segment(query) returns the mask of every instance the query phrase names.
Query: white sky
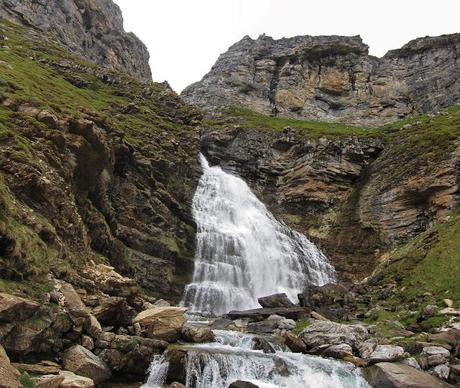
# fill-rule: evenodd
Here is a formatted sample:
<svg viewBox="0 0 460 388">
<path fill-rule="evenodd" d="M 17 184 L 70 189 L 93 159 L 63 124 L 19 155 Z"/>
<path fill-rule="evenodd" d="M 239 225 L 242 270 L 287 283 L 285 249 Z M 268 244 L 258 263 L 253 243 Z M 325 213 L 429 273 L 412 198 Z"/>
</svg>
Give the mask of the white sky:
<svg viewBox="0 0 460 388">
<path fill-rule="evenodd" d="M 460 0 L 271 0 L 114 0 L 122 9 L 126 30 L 134 32 L 148 47 L 151 57 L 150 63 L 155 81 L 167 80 L 178 93 L 190 83 L 200 80 L 209 70 L 216 60 L 219 54 L 226 51 L 228 47 L 246 35 L 256 38 L 263 33 L 275 38 L 288 37 L 299 35 L 360 35 L 369 46 L 371 55 L 382 56 L 390 49 L 398 48 L 412 39 L 426 35 L 434 36 L 449 33 L 460 32 Z"/>
</svg>

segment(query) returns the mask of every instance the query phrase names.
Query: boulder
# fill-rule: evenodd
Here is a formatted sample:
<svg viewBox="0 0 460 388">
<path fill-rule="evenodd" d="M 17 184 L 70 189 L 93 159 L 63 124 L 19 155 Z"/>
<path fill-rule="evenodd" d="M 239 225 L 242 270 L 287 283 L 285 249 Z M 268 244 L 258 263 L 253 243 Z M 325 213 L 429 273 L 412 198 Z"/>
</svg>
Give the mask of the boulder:
<svg viewBox="0 0 460 388">
<path fill-rule="evenodd" d="M 228 387 L 229 388 L 259 388 L 258 386 L 250 382 L 241 380 L 237 380 L 237 381 L 231 383 Z"/>
<path fill-rule="evenodd" d="M 139 323 L 144 328 L 147 330 L 147 335 L 152 338 L 156 338 L 172 342 L 176 341 L 179 337 L 183 326 L 186 320 L 185 316 L 186 308 L 164 306 L 166 307 L 158 307 L 146 310 L 138 314 L 133 320 L 133 324 Z"/>
<path fill-rule="evenodd" d="M 20 374 L 18 370 L 11 365 L 10 360 L 5 351 L 3 347 L 0 344 L 0 386 L 3 388 L 21 388 L 22 384 L 19 381 Z"/>
<path fill-rule="evenodd" d="M 329 357 L 340 359 L 353 356 L 353 350 L 351 346 L 347 344 L 340 344 L 338 345 L 333 345 L 325 349 L 323 353 L 324 356 Z"/>
<path fill-rule="evenodd" d="M 225 329 L 233 323 L 234 322 L 230 319 L 229 319 L 220 318 L 216 319 L 212 322 L 211 327 L 213 329 L 221 330 Z"/>
<path fill-rule="evenodd" d="M 37 377 L 35 377 L 31 379 L 33 383 L 34 388 L 59 388 L 64 381 L 65 377 L 61 375 L 49 374 L 51 375 L 45 375 Z"/>
<path fill-rule="evenodd" d="M 435 367 L 434 367 L 431 373 L 435 376 L 439 378 L 439 379 L 446 380 L 449 378 L 450 372 L 450 368 L 446 364 L 442 364 Z"/>
<path fill-rule="evenodd" d="M 437 313 L 439 309 L 438 308 L 436 305 L 427 305 L 423 310 L 420 316 L 420 319 L 424 319 L 435 316 Z"/>
<path fill-rule="evenodd" d="M 188 342 L 200 343 L 207 342 L 214 342 L 215 338 L 214 334 L 210 328 L 204 327 L 182 327 L 182 335 L 184 339 Z"/>
<path fill-rule="evenodd" d="M 285 345 L 293 352 L 302 353 L 306 353 L 307 351 L 307 347 L 303 341 L 296 335 L 290 332 L 283 332 L 282 335 Z"/>
<path fill-rule="evenodd" d="M 447 388 L 451 386 L 431 375 L 401 363 L 392 363 L 384 362 L 382 363 L 378 363 L 370 367 L 363 370 L 363 375 L 372 387 L 387 388 Z"/>
<path fill-rule="evenodd" d="M 60 384 L 59 388 L 94 388 L 95 384 L 93 380 L 87 377 L 81 376 L 71 372 L 67 371 L 61 371 L 58 375 L 64 377 L 64 380 Z"/>
<path fill-rule="evenodd" d="M 446 349 L 444 347 L 438 346 L 428 346 L 423 348 L 423 350 L 421 354 L 422 356 L 426 356 L 428 366 L 434 366 L 442 364 L 447 362 L 450 357 L 450 352 Z"/>
<path fill-rule="evenodd" d="M 160 299 L 156 301 L 153 304 L 154 307 L 169 307 L 170 305 L 171 304 L 163 299 Z"/>
<path fill-rule="evenodd" d="M 460 339 L 460 330 L 453 328 L 451 329 L 444 330 L 434 334 L 428 334 L 428 341 L 431 342 L 447 343 L 448 344 L 455 347 Z"/>
<path fill-rule="evenodd" d="M 31 317 L 39 310 L 40 306 L 38 303 L 22 298 L 8 294 L 4 293 L 0 293 L 0 322 L 16 322 L 25 320 Z"/>
<path fill-rule="evenodd" d="M 104 325 L 108 325 L 117 327 L 122 326 L 127 326 L 131 325 L 132 321 L 136 314 L 134 309 L 128 305 L 126 299 L 121 297 L 109 297 L 103 299 L 99 305 L 93 309 L 92 313 L 97 319 L 100 323 Z"/>
<path fill-rule="evenodd" d="M 329 321 L 316 321 L 304 329 L 300 335 L 300 337 L 304 342 L 309 350 L 315 348 L 334 345 L 346 344 L 350 345 L 353 349 L 357 349 L 358 345 L 366 340 L 369 336 L 367 328 L 361 325 L 356 324 L 354 325 L 346 325 Z"/>
<path fill-rule="evenodd" d="M 102 329 L 101 325 L 95 316 L 91 314 L 90 314 L 86 317 L 85 321 L 84 326 L 85 331 L 92 337 L 94 338 L 98 338 L 101 334 L 103 330 Z"/>
<path fill-rule="evenodd" d="M 450 365 L 450 377 L 449 375 L 450 380 L 458 384 L 456 385 L 460 385 L 460 364 Z"/>
<path fill-rule="evenodd" d="M 75 345 L 70 348 L 62 355 L 63 365 L 65 369 L 85 377 L 87 377 L 93 380 L 96 385 L 107 380 L 111 377 L 111 371 L 101 359 L 89 350 L 80 345 Z"/>
<path fill-rule="evenodd" d="M 61 293 L 63 297 L 63 302 L 64 306 L 68 312 L 72 315 L 76 317 L 88 317 L 88 312 L 86 307 L 82 301 L 78 293 L 77 293 L 72 285 L 68 283 L 60 280 L 57 286 Z"/>
<path fill-rule="evenodd" d="M 253 322 L 248 324 L 247 329 L 250 332 L 260 334 L 264 334 L 273 333 L 278 327 L 278 322 L 273 320 L 263 320 L 265 321 Z"/>
<path fill-rule="evenodd" d="M 285 293 L 277 293 L 279 294 L 275 294 L 259 298 L 258 299 L 258 303 L 264 308 L 290 307 L 294 307 L 295 305 L 294 304 L 288 297 Z"/>
<path fill-rule="evenodd" d="M 403 357 L 404 353 L 404 348 L 399 346 L 389 345 L 377 345 L 374 351 L 370 354 L 368 359 L 370 363 L 389 362 L 393 362 L 399 360 Z"/>
<path fill-rule="evenodd" d="M 441 314 L 449 316 L 453 316 L 455 317 L 460 316 L 460 310 L 456 310 L 456 309 L 449 307 L 447 307 L 438 312 Z"/>
<path fill-rule="evenodd" d="M 275 351 L 271 344 L 264 338 L 262 337 L 254 337 L 252 340 L 252 348 L 255 350 L 262 350 L 264 354 L 265 353 L 275 353 Z"/>
<path fill-rule="evenodd" d="M 414 368 L 420 370 L 421 368 L 417 360 L 413 357 L 410 357 L 400 361 L 404 364 Z"/>
</svg>

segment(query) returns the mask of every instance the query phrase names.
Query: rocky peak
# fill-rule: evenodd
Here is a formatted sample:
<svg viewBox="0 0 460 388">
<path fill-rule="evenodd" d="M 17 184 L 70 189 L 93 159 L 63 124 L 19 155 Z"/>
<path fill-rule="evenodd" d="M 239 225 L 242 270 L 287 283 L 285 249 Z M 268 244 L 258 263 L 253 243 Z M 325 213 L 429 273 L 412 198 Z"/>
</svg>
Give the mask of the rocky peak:
<svg viewBox="0 0 460 388">
<path fill-rule="evenodd" d="M 120 8 L 110 0 L 52 0 L 48 1 L 26 0 L 0 0 L 0 18 L 6 18 L 28 26 L 32 26 L 55 35 L 62 43 L 72 51 L 93 62 L 107 67 L 111 69 L 120 69 L 136 75 L 143 79 L 151 79 L 151 73 L 148 62 L 149 56 L 146 46 L 132 33 L 126 33 L 123 28 L 123 20 Z"/>
<path fill-rule="evenodd" d="M 342 122 L 363 125 L 378 125 L 411 115 L 436 110 L 460 101 L 460 67 L 457 53 L 460 48 L 460 34 L 421 38 L 410 42 L 398 50 L 391 51 L 381 59 L 368 55 L 368 46 L 363 43 L 361 37 L 327 36 L 300 36 L 276 40 L 264 35 L 255 40 L 247 36 L 229 48 L 227 52 L 221 55 L 209 73 L 200 81 L 187 87 L 182 94 L 185 100 L 198 106 L 211 110 L 221 106 L 242 105 L 261 113 L 279 115 L 292 118 Z"/>
</svg>

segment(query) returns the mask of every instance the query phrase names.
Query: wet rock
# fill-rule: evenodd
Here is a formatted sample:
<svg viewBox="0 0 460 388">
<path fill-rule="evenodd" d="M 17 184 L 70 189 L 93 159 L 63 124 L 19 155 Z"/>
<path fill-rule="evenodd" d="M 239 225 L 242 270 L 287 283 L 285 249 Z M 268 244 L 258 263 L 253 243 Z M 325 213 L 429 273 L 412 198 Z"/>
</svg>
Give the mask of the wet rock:
<svg viewBox="0 0 460 388">
<path fill-rule="evenodd" d="M 0 322 L 15 322 L 24 320 L 29 318 L 33 315 L 39 310 L 40 306 L 38 303 L 22 298 L 8 294 L 4 293 L 0 293 Z"/>
<path fill-rule="evenodd" d="M 97 384 L 101 383 L 107 380 L 111 377 L 111 371 L 101 359 L 89 350 L 79 345 L 75 345 L 69 349 L 62 355 L 63 363 L 65 369 L 80 375 L 90 378 Z"/>
<path fill-rule="evenodd" d="M 250 382 L 241 380 L 237 380 L 237 381 L 231 383 L 228 387 L 229 388 L 259 388 L 258 386 Z"/>
<path fill-rule="evenodd" d="M 311 349 L 328 345 L 335 345 L 346 344 L 350 345 L 353 349 L 357 348 L 359 343 L 364 342 L 369 336 L 368 329 L 361 325 L 346 325 L 337 323 L 330 321 L 316 321 L 302 331 L 300 337 L 307 346 L 307 348 Z"/>
<path fill-rule="evenodd" d="M 215 338 L 214 334 L 210 328 L 204 327 L 187 327 L 187 326 L 182 328 L 182 334 L 185 340 L 189 342 L 199 343 L 210 342 L 214 342 Z"/>
<path fill-rule="evenodd" d="M 254 337 L 252 340 L 252 348 L 255 350 L 261 350 L 265 353 L 275 353 L 275 351 L 271 344 L 264 338 L 260 337 Z"/>
<path fill-rule="evenodd" d="M 268 308 L 289 307 L 293 307 L 295 306 L 293 302 L 289 300 L 288 296 L 284 293 L 278 293 L 280 294 L 275 294 L 259 298 L 258 299 L 258 303 L 264 308 Z"/>
<path fill-rule="evenodd" d="M 325 357 L 330 357 L 340 359 L 353 356 L 353 350 L 351 346 L 347 344 L 340 344 L 338 345 L 333 345 L 325 349 L 323 353 Z"/>
<path fill-rule="evenodd" d="M 165 357 L 169 364 L 165 382 L 168 384 L 175 382 L 178 382 L 182 384 L 186 384 L 186 370 L 187 356 L 186 352 L 179 349 L 169 349 L 165 355 Z"/>
<path fill-rule="evenodd" d="M 404 348 L 399 346 L 389 345 L 377 345 L 375 349 L 369 356 L 369 362 L 372 363 L 387 362 L 391 362 L 399 360 L 403 357 L 404 353 Z"/>
<path fill-rule="evenodd" d="M 234 322 L 230 319 L 224 319 L 220 318 L 213 321 L 211 325 L 212 329 L 222 330 L 227 328 L 227 327 L 233 323 Z"/>
<path fill-rule="evenodd" d="M 284 331 L 281 335 L 283 339 L 285 344 L 292 352 L 301 353 L 307 353 L 307 347 L 303 341 L 296 335 L 290 332 Z"/>
<path fill-rule="evenodd" d="M 58 375 L 64 377 L 64 379 L 60 384 L 59 388 L 94 388 L 95 384 L 93 380 L 87 377 L 81 376 L 69 371 L 61 371 Z"/>
<path fill-rule="evenodd" d="M 370 367 L 363 370 L 363 374 L 369 383 L 374 387 L 409 388 L 447 388 L 451 386 L 425 372 L 423 372 L 409 366 L 399 363 L 385 363 L 378 363 Z"/>
<path fill-rule="evenodd" d="M 265 334 L 272 333 L 278 328 L 278 324 L 277 321 L 271 320 L 263 320 L 265 321 L 253 322 L 248 324 L 247 329 L 250 332 L 260 334 Z"/>
<path fill-rule="evenodd" d="M 0 344 L 0 385 L 5 388 L 21 388 L 22 384 L 19 381 L 20 374 L 18 370 L 11 365 L 10 360 L 5 351 L 3 347 Z"/>
<path fill-rule="evenodd" d="M 254 321 L 260 321 L 266 319 L 271 315 L 275 314 L 291 319 L 298 319 L 303 317 L 309 313 L 308 309 L 300 307 L 285 307 L 281 308 L 265 308 L 255 309 L 240 311 L 231 311 L 225 316 L 233 320 L 244 318 L 248 318 Z"/>
</svg>

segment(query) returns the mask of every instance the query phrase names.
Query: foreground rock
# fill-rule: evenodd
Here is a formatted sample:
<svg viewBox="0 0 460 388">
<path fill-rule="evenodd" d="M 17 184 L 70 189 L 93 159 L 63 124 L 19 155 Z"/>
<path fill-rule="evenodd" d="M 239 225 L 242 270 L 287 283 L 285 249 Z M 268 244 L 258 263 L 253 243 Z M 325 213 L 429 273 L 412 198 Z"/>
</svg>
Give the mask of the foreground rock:
<svg viewBox="0 0 460 388">
<path fill-rule="evenodd" d="M 40 307 L 38 303 L 22 298 L 12 295 L 4 293 L 0 293 L 0 322 L 4 322 L 19 321 L 29 318 L 37 312 Z"/>
<path fill-rule="evenodd" d="M 285 293 L 278 293 L 280 294 L 275 294 L 259 298 L 258 303 L 264 308 L 271 308 L 288 307 L 292 307 L 296 306 L 294 304 L 288 297 Z"/>
<path fill-rule="evenodd" d="M 147 333 L 148 337 L 156 338 L 170 342 L 176 341 L 180 336 L 182 328 L 186 320 L 185 315 L 187 308 L 165 306 L 163 307 L 157 307 L 146 310 L 138 314 L 133 320 L 133 324 L 139 324 Z"/>
<path fill-rule="evenodd" d="M 23 386 L 20 384 L 19 379 L 20 375 L 19 371 L 12 366 L 8 357 L 3 347 L 0 344 L 0 386 L 3 388 L 19 388 Z"/>
<path fill-rule="evenodd" d="M 410 366 L 399 363 L 390 363 L 384 362 L 382 363 L 378 363 L 371 367 L 364 369 L 363 373 L 368 382 L 374 387 L 383 388 L 447 388 L 451 386 L 425 372 L 420 371 Z"/>
<path fill-rule="evenodd" d="M 399 346 L 387 345 L 378 345 L 373 352 L 369 355 L 369 363 L 391 362 L 399 360 L 403 357 L 404 353 L 404 348 Z"/>
<path fill-rule="evenodd" d="M 71 372 L 67 371 L 61 371 L 58 375 L 64 377 L 64 380 L 60 384 L 59 388 L 92 388 L 96 385 L 93 380 L 87 377 L 81 376 Z"/>
<path fill-rule="evenodd" d="M 353 349 L 357 349 L 359 344 L 365 341 L 369 336 L 368 330 L 363 325 L 346 325 L 337 323 L 330 321 L 317 321 L 312 324 L 303 330 L 300 337 L 306 345 L 309 350 L 313 351 L 333 345 L 337 345 L 346 344 L 352 347 Z"/>
<path fill-rule="evenodd" d="M 85 348 L 79 345 L 74 345 L 63 354 L 63 364 L 65 369 L 93 380 L 97 384 L 101 383 L 109 379 L 112 375 L 110 370 L 104 362 L 97 356 Z"/>
<path fill-rule="evenodd" d="M 237 380 L 237 381 L 231 383 L 228 388 L 259 388 L 258 386 L 250 382 L 241 380 Z"/>
<path fill-rule="evenodd" d="M 34 388 L 58 388 L 62 386 L 61 384 L 65 381 L 65 377 L 61 375 L 56 375 L 50 374 L 52 375 L 45 375 L 33 378 L 32 379 L 33 385 L 34 383 Z"/>
</svg>

